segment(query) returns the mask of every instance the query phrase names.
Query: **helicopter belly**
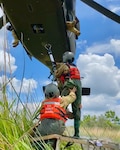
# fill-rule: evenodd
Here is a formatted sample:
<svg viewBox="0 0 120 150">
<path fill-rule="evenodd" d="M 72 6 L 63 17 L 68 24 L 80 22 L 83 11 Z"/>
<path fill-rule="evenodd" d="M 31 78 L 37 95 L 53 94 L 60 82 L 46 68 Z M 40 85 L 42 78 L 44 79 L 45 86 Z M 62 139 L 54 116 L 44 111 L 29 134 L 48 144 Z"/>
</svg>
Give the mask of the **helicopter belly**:
<svg viewBox="0 0 120 150">
<path fill-rule="evenodd" d="M 51 65 L 49 57 L 45 48 L 45 44 L 51 44 L 52 48 L 52 51 L 56 61 L 61 61 L 62 57 L 62 55 L 65 51 L 69 50 L 69 46 L 67 41 L 67 37 L 66 28 L 63 10 L 62 8 L 62 4 L 61 0 L 43 0 L 45 1 L 37 0 L 16 0 L 12 2 L 12 1 L 5 0 L 3 1 L 5 13 L 7 14 L 7 16 L 16 32 L 19 39 L 27 51 L 36 58 L 49 67 Z"/>
</svg>

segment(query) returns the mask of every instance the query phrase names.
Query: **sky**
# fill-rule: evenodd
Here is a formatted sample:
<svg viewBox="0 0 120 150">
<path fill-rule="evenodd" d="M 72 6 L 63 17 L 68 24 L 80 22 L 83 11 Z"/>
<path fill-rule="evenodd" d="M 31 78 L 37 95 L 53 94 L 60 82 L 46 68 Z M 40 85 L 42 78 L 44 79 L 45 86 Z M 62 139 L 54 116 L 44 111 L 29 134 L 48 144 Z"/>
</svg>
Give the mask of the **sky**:
<svg viewBox="0 0 120 150">
<path fill-rule="evenodd" d="M 120 24 L 117 23 L 106 17 L 87 5 L 82 2 L 77 0 L 76 7 L 76 14 L 80 21 L 80 30 L 81 34 L 76 42 L 76 49 L 75 62 L 77 66 L 80 71 L 82 79 L 82 87 L 91 87 L 91 92 L 90 96 L 82 96 L 82 116 L 87 115 L 100 115 L 104 113 L 109 110 L 115 111 L 116 115 L 120 118 Z M 15 96 L 13 88 L 14 86 L 15 91 L 21 95 L 23 103 L 28 103 L 28 106 L 33 109 L 33 103 L 31 106 L 31 102 L 34 102 L 34 106 L 39 103 L 44 99 L 44 95 L 42 90 L 42 86 L 47 84 L 51 82 L 51 80 L 47 78 L 50 74 L 50 70 L 44 65 L 40 62 L 34 58 L 30 59 L 27 55 L 23 47 L 20 43 L 16 48 L 13 48 L 12 45 L 13 38 L 10 32 L 5 30 L 7 29 L 3 27 L 0 31 L 0 84 L 2 87 L 3 82 L 6 79 L 8 84 L 8 95 L 12 101 L 13 96 L 15 100 Z M 120 4 L 119 0 L 98 0 L 96 1 L 112 11 L 120 15 Z M 6 70 L 6 78 L 5 78 L 3 71 Z M 7 38 L 7 44 L 6 44 L 5 40 Z M 2 14 L 1 10 L 0 12 L 1 16 Z M 31 92 L 31 94 L 27 93 Z"/>
</svg>

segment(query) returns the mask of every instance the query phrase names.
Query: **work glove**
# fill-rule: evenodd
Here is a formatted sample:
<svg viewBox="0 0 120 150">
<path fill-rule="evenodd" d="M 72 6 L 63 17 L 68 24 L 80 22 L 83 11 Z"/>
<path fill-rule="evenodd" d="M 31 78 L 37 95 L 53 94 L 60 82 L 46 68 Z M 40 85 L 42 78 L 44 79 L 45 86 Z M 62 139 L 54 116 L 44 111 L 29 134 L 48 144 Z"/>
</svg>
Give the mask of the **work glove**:
<svg viewBox="0 0 120 150">
<path fill-rule="evenodd" d="M 67 108 L 66 112 L 66 116 L 67 114 L 68 119 L 74 119 L 74 116 L 72 112 L 70 112 Z"/>
<path fill-rule="evenodd" d="M 61 107 L 62 107 L 66 109 L 68 105 L 72 103 L 76 100 L 76 96 L 75 92 L 72 91 L 68 94 L 70 95 L 65 96 L 62 96 L 61 99 L 60 103 Z"/>
</svg>

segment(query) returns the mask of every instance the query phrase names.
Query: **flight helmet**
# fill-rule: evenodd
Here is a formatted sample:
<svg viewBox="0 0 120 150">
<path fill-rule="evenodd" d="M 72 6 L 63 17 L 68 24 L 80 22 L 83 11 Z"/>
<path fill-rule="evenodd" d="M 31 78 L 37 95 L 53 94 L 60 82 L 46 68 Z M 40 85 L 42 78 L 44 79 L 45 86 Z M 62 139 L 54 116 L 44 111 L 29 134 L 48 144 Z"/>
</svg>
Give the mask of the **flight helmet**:
<svg viewBox="0 0 120 150">
<path fill-rule="evenodd" d="M 63 62 L 65 63 L 69 62 L 67 63 L 72 63 L 74 60 L 74 54 L 72 52 L 66 51 L 63 55 Z"/>
<path fill-rule="evenodd" d="M 60 93 L 59 89 L 58 88 L 55 84 L 51 83 L 49 84 L 45 87 L 45 92 L 44 90 L 45 94 L 45 97 L 48 98 L 52 98 L 59 97 Z"/>
</svg>

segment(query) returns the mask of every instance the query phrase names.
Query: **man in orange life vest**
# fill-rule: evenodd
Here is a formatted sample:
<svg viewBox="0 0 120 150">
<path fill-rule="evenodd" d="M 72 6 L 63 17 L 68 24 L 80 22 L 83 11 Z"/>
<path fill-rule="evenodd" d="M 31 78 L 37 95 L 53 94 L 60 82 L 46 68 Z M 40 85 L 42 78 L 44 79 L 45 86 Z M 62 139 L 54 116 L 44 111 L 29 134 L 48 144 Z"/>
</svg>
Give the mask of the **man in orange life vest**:
<svg viewBox="0 0 120 150">
<path fill-rule="evenodd" d="M 63 63 L 57 63 L 61 66 L 56 70 L 55 75 L 58 82 L 59 88 L 61 91 L 61 95 L 67 95 L 69 94 L 69 90 L 68 89 L 73 87 L 74 86 L 75 86 L 77 90 L 76 93 L 76 99 L 72 104 L 72 108 L 74 119 L 74 131 L 75 131 L 74 135 L 75 137 L 79 137 L 79 131 L 81 115 L 81 100 L 82 90 L 80 77 L 80 73 L 77 67 L 73 64 L 74 58 L 74 54 L 71 52 L 68 51 L 63 54 Z"/>
<path fill-rule="evenodd" d="M 65 123 L 67 119 L 67 113 L 66 109 L 70 103 L 74 102 L 76 98 L 76 93 L 75 95 L 76 88 L 74 87 L 71 89 L 68 90 L 70 91 L 69 95 L 60 97 L 60 93 L 58 88 L 55 84 L 51 83 L 45 87 L 45 92 L 44 90 L 45 95 L 45 99 L 42 103 L 40 110 L 40 119 L 41 123 L 40 123 L 37 128 L 37 132 L 38 136 L 39 134 L 43 136 L 53 134 L 57 134 L 62 135 L 65 129 Z"/>
</svg>

